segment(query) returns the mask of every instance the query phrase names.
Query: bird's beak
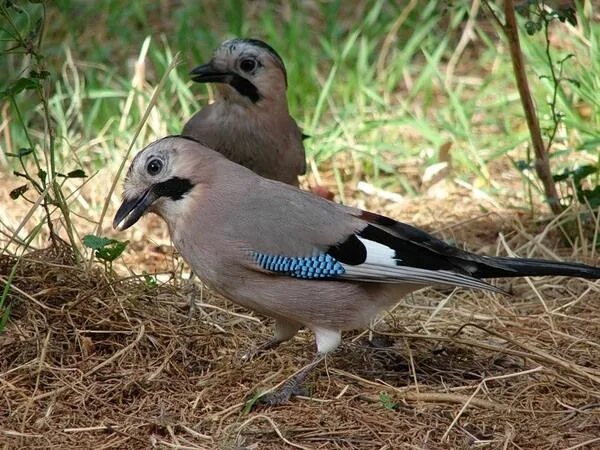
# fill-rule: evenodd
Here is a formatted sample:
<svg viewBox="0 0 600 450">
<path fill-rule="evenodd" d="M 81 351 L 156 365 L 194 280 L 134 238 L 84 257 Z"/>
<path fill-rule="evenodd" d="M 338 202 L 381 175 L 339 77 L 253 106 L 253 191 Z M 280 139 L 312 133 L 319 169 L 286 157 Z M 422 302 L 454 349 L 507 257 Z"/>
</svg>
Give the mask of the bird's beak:
<svg viewBox="0 0 600 450">
<path fill-rule="evenodd" d="M 158 198 L 151 187 L 139 196 L 124 200 L 114 217 L 113 224 L 113 228 L 119 231 L 122 231 L 127 229 L 133 225 L 141 218 L 148 208 Z"/>
<path fill-rule="evenodd" d="M 221 71 L 214 67 L 211 63 L 207 63 L 194 68 L 190 73 L 191 79 L 196 82 L 203 83 L 215 82 L 220 83 L 230 83 L 232 77 L 231 73 Z"/>
</svg>

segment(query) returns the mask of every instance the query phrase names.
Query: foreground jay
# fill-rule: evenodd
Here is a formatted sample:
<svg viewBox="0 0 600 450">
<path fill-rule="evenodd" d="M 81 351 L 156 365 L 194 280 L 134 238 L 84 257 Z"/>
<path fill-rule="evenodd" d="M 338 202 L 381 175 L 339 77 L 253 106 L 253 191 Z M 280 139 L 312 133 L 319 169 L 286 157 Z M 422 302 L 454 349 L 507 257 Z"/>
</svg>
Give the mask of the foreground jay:
<svg viewBox="0 0 600 450">
<path fill-rule="evenodd" d="M 504 292 L 499 288 L 485 282 L 482 278 L 551 275 L 561 275 L 595 279 L 600 278 L 600 268 L 580 264 L 528 259 L 480 256 L 453 247 L 418 229 L 383 216 L 334 203 L 284 184 L 258 176 L 251 171 L 230 161 L 188 137 L 171 136 L 152 143 L 134 158 L 124 183 L 124 199 L 114 219 L 113 226 L 121 231 L 132 226 L 147 212 L 154 212 L 166 221 L 174 244 L 199 277 L 209 286 L 234 302 L 275 319 L 275 336 L 262 348 L 269 348 L 293 337 L 301 327 L 309 328 L 316 336 L 317 358 L 279 391 L 267 398 L 268 403 L 277 404 L 287 401 L 311 368 L 341 343 L 341 331 L 366 327 L 373 316 L 396 303 L 406 294 L 428 285 L 445 285 Z"/>
<path fill-rule="evenodd" d="M 183 134 L 193 137 L 231 160 L 252 170 L 262 176 L 298 187 L 298 176 L 305 173 L 306 166 L 302 132 L 289 113 L 286 95 L 287 83 L 286 69 L 281 58 L 274 49 L 264 42 L 253 39 L 233 39 L 224 42 L 216 49 L 210 62 L 193 69 L 191 73 L 193 81 L 204 83 L 216 83 L 216 101 L 198 112 L 184 125 Z"/>
</svg>

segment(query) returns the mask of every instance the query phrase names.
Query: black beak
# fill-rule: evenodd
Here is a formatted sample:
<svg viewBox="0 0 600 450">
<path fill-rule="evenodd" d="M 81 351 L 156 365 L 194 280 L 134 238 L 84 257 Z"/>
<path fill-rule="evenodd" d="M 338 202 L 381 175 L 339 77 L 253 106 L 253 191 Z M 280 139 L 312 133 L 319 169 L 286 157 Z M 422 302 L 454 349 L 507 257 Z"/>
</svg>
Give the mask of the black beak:
<svg viewBox="0 0 600 450">
<path fill-rule="evenodd" d="M 232 79 L 233 74 L 227 72 L 223 72 L 216 69 L 211 63 L 207 63 L 194 68 L 190 73 L 191 79 L 196 82 L 203 83 L 215 82 L 220 83 L 230 83 Z"/>
<path fill-rule="evenodd" d="M 247 79 L 235 73 L 229 72 L 224 72 L 217 69 L 210 62 L 193 69 L 190 73 L 191 79 L 196 82 L 203 83 L 225 83 L 231 86 L 241 95 L 247 98 L 254 103 L 258 102 L 262 98 L 256 86 Z"/>
<path fill-rule="evenodd" d="M 149 189 L 140 196 L 130 199 L 124 200 L 114 217 L 113 224 L 113 228 L 120 231 L 126 230 L 137 222 L 141 218 L 148 208 L 158 197 L 153 191 L 153 189 Z"/>
</svg>

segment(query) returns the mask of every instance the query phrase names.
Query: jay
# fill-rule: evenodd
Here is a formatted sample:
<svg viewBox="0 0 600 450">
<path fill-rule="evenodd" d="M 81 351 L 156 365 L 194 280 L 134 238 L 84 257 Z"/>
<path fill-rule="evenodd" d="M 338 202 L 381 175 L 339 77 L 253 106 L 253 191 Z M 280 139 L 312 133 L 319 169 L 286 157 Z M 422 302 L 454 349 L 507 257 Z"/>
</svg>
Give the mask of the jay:
<svg viewBox="0 0 600 450">
<path fill-rule="evenodd" d="M 298 177 L 306 172 L 305 150 L 303 143 L 305 136 L 289 113 L 286 95 L 287 85 L 287 75 L 283 60 L 271 46 L 257 39 L 232 39 L 224 42 L 215 50 L 211 60 L 191 71 L 192 80 L 201 83 L 216 83 L 215 102 L 206 106 L 191 117 L 184 126 L 182 134 L 192 137 L 222 154 L 227 158 L 250 169 L 263 177 L 298 186 Z"/>
<path fill-rule="evenodd" d="M 169 136 L 150 144 L 135 156 L 125 179 L 123 201 L 115 216 L 113 226 L 122 231 L 135 224 L 145 213 L 154 212 L 167 223 L 173 243 L 193 270 L 208 286 L 236 303 L 275 319 L 274 337 L 262 348 L 271 348 L 292 337 L 303 327 L 310 329 L 316 336 L 317 357 L 278 391 L 269 394 L 264 400 L 271 405 L 284 403 L 295 393 L 309 371 L 340 344 L 342 331 L 366 327 L 377 313 L 396 304 L 404 295 L 426 286 L 441 285 L 485 290 L 501 293 L 506 291 L 482 280 L 487 278 L 555 275 L 600 279 L 600 268 L 578 263 L 477 255 L 452 246 L 414 227 L 377 214 L 334 203 L 283 183 L 258 176 L 250 170 L 234 163 L 188 136 Z"/>
</svg>

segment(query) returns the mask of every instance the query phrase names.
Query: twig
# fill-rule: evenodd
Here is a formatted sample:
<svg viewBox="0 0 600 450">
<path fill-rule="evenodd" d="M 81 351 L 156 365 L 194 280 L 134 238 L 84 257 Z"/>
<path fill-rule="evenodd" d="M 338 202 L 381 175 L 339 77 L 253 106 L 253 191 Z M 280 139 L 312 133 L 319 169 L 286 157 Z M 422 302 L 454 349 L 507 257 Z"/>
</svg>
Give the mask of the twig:
<svg viewBox="0 0 600 450">
<path fill-rule="evenodd" d="M 238 429 L 238 436 L 239 436 L 243 428 L 253 421 L 257 419 L 263 419 L 267 421 L 272 427 L 279 438 L 284 442 L 290 446 L 301 449 L 309 450 L 309 448 L 292 442 L 285 438 L 279 429 L 276 423 L 268 416 L 263 414 L 260 414 L 255 416 L 251 417 L 243 423 L 242 423 Z"/>
<path fill-rule="evenodd" d="M 600 437 L 596 437 L 581 443 L 577 444 L 574 446 L 569 447 L 566 449 L 564 450 L 573 450 L 588 446 L 590 444 L 600 441 Z"/>
<path fill-rule="evenodd" d="M 499 376 L 487 377 L 482 380 L 478 385 L 474 392 L 469 398 L 463 405 L 445 432 L 441 439 L 443 442 L 447 437 L 454 426 L 467 408 L 470 404 L 474 404 L 475 396 L 481 389 L 485 385 L 487 381 L 499 380 L 528 374 L 538 372 L 544 368 L 538 365 L 538 367 L 515 373 L 508 374 Z"/>
<path fill-rule="evenodd" d="M 554 356 L 532 345 L 521 342 L 502 334 L 474 323 L 464 323 L 454 334 L 454 336 L 461 334 L 464 329 L 468 327 L 473 327 L 500 339 L 502 339 L 514 345 L 531 353 L 531 357 L 539 360 L 540 358 L 544 360 L 549 361 L 561 367 L 588 379 L 596 383 L 600 383 L 600 374 L 598 371 L 569 362 Z"/>
<path fill-rule="evenodd" d="M 437 392 L 406 392 L 400 394 L 400 399 L 413 402 L 456 404 L 466 404 L 472 396 L 460 394 Z M 470 401 L 470 405 L 483 409 L 487 409 L 504 413 L 511 411 L 518 412 L 519 410 L 510 408 L 504 405 L 483 399 L 472 398 Z M 380 403 L 381 399 L 377 396 L 360 395 L 359 398 L 375 403 Z"/>
<path fill-rule="evenodd" d="M 513 0 L 504 0 L 505 24 L 501 25 L 508 42 L 517 86 L 526 118 L 530 134 L 535 155 L 535 167 L 536 173 L 544 188 L 546 198 L 553 213 L 558 214 L 562 213 L 562 208 L 559 202 L 559 196 L 552 175 L 549 162 L 548 153 L 543 141 L 539 122 L 526 75 L 524 61 L 520 44 L 518 26 L 515 14 L 515 8 Z"/>
</svg>

